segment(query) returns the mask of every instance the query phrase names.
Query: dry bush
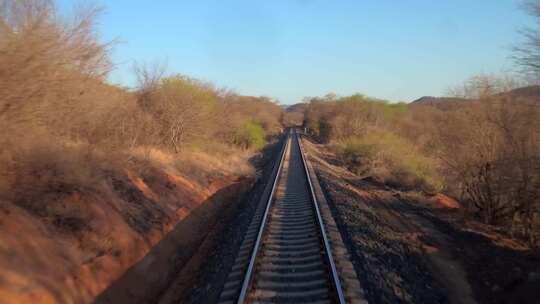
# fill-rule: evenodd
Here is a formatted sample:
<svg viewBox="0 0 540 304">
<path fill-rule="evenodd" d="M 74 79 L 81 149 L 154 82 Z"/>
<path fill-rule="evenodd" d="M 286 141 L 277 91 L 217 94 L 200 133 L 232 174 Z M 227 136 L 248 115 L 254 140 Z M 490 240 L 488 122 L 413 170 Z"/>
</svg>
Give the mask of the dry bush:
<svg viewBox="0 0 540 304">
<path fill-rule="evenodd" d="M 180 75 L 165 77 L 163 67 L 154 65 L 136 68 L 140 85 L 137 94 L 138 102 L 143 110 L 151 115 L 159 131 L 158 137 L 162 146 L 170 148 L 176 152 L 183 148 L 191 146 L 201 147 L 208 146 L 205 142 L 223 142 L 243 146 L 244 142 L 238 143 L 238 134 L 246 129 L 246 125 L 252 122 L 263 127 L 266 135 L 275 135 L 281 130 L 280 119 L 282 109 L 267 98 L 242 96 L 226 91 L 217 89 L 209 84 Z"/>
<path fill-rule="evenodd" d="M 99 43 L 94 28 L 94 21 L 100 10 L 94 7 L 82 7 L 76 11 L 76 15 L 69 20 L 58 15 L 53 2 L 44 0 L 2 0 L 1 4 L 0 23 L 0 90 L 4 93 L 0 99 L 0 195 L 4 201 L 13 203 L 37 215 L 47 218 L 58 217 L 59 223 L 63 223 L 61 216 L 64 209 L 62 201 L 63 197 L 87 189 L 95 192 L 95 184 L 100 181 L 105 170 L 117 170 L 121 165 L 115 162 L 122 158 L 121 150 L 142 143 L 153 136 L 147 127 L 147 115 L 139 108 L 133 95 L 120 88 L 106 84 L 103 79 L 110 66 L 108 59 L 108 45 Z M 73 216 L 68 213 L 63 214 L 68 218 Z"/>
<path fill-rule="evenodd" d="M 0 157 L 2 168 L 0 175 L 0 199 L 11 202 L 33 214 L 47 218 L 55 218 L 62 215 L 70 216 L 66 212 L 73 211 L 76 206 L 66 206 L 61 203 L 62 199 L 70 195 L 87 191 L 94 191 L 99 185 L 104 170 L 108 167 L 114 167 L 113 157 L 109 155 L 105 156 L 91 151 L 83 145 L 68 145 L 60 144 L 45 133 L 40 139 L 20 139 L 16 142 L 11 142 L 12 149 L 3 151 Z"/>
<path fill-rule="evenodd" d="M 434 138 L 434 135 L 437 123 L 446 113 L 435 107 L 428 106 L 428 107 L 421 106 L 419 107 L 409 107 L 408 111 L 399 115 L 399 119 L 395 120 L 391 128 L 395 133 L 403 137 L 420 149 L 421 153 L 425 155 L 433 155 L 437 148 Z"/>
<path fill-rule="evenodd" d="M 151 144 L 155 138 L 156 128 L 149 114 L 144 112 L 139 106 L 134 95 L 114 86 L 96 82 L 86 84 L 85 92 L 78 97 L 80 105 L 64 113 L 61 117 L 47 119 L 47 128 L 50 133 L 60 137 L 64 140 L 87 143 L 91 147 L 109 151 L 119 151 L 142 144 Z"/>
<path fill-rule="evenodd" d="M 464 202 L 470 202 L 471 208 L 486 223 L 512 226 L 514 230 L 527 237 L 531 243 L 538 242 L 538 229 L 540 225 L 537 218 L 540 210 L 540 108 L 536 100 L 517 100 L 515 95 L 505 93 L 518 86 L 519 82 L 503 77 L 481 75 L 473 78 L 455 92 L 471 101 L 465 102 L 453 110 L 444 112 L 432 107 L 408 107 L 402 104 L 389 104 L 357 95 L 341 98 L 334 95 L 312 99 L 304 113 L 304 125 L 323 142 L 336 142 L 337 153 L 350 169 L 360 174 L 368 174 L 384 181 L 411 189 L 415 188 L 430 192 L 442 190 L 452 195 L 461 196 Z"/>
<path fill-rule="evenodd" d="M 385 121 L 385 111 L 384 107 L 388 106 L 385 101 L 377 100 L 360 95 L 355 95 L 338 99 L 337 99 L 335 112 L 333 117 L 329 118 L 332 126 L 332 135 L 333 139 L 340 140 L 356 136 L 362 136 L 366 134 L 369 128 L 378 128 L 382 127 Z"/>
<path fill-rule="evenodd" d="M 156 128 L 139 106 L 134 95 L 121 88 L 106 84 L 104 80 L 111 66 L 108 55 L 111 43 L 99 43 L 95 29 L 95 21 L 101 10 L 94 6 L 79 6 L 72 18 L 66 18 L 59 16 L 52 1 L 42 0 L 1 0 L 2 14 L 0 33 L 0 63 L 3 67 L 0 73 L 0 90 L 7 93 L 0 98 L 0 126 L 3 130 L 0 140 L 4 141 L 9 138 L 32 137 L 34 130 L 40 129 L 51 135 L 51 141 L 83 143 L 90 149 L 113 150 L 115 151 L 141 144 L 149 144 L 155 138 Z"/>
<path fill-rule="evenodd" d="M 521 31 L 523 39 L 520 45 L 516 46 L 514 50 L 514 58 L 517 64 L 521 66 L 525 72 L 530 73 L 537 79 L 540 74 L 540 30 L 537 28 L 527 28 Z M 537 20 L 536 24 L 538 27 L 538 20 L 540 20 L 540 1 L 536 0 L 526 0 L 524 7 L 529 14 Z"/>
<path fill-rule="evenodd" d="M 461 85 L 448 89 L 448 95 L 453 97 L 478 100 L 486 97 L 508 92 L 514 89 L 524 86 L 526 84 L 512 76 L 508 75 L 479 74 L 468 79 Z"/>
<path fill-rule="evenodd" d="M 438 155 L 444 164 L 449 183 L 457 186 L 467 201 L 471 202 L 472 207 L 486 223 L 512 226 L 519 229 L 529 240 L 531 244 L 539 241 L 535 226 L 539 224 L 535 218 L 540 210 L 540 109 L 537 104 L 517 100 L 511 95 L 505 94 L 501 95 L 477 94 L 480 98 L 471 102 L 461 109 L 448 113 L 440 121 L 437 129 L 438 139 Z"/>
<path fill-rule="evenodd" d="M 199 168 L 205 168 L 207 176 L 204 182 L 231 175 L 242 176 L 254 176 L 254 169 L 247 161 L 251 154 L 248 152 L 240 152 L 236 149 L 223 145 L 219 149 L 224 152 L 217 156 L 216 155 L 216 149 L 211 153 L 204 151 L 192 151 L 183 154 L 177 158 L 175 165 L 179 171 L 189 175 L 204 174 Z"/>
<path fill-rule="evenodd" d="M 285 112 L 282 117 L 281 120 L 281 124 L 286 127 L 297 127 L 302 125 L 304 116 L 305 115 L 301 112 L 297 111 L 294 111 L 290 112 Z"/>
<path fill-rule="evenodd" d="M 137 69 L 137 74 L 140 78 L 140 89 L 134 92 L 107 83 L 105 78 L 111 66 L 108 55 L 110 44 L 100 42 L 95 31 L 95 20 L 101 10 L 93 6 L 81 6 L 71 18 L 59 16 L 53 0 L 0 0 L 0 93 L 0 165 L 0 200 L 15 203 L 37 214 L 43 211 L 46 217 L 48 208 L 56 204 L 54 195 L 68 195 L 73 192 L 92 187 L 106 173 L 128 167 L 142 170 L 151 165 L 156 151 L 161 150 L 163 155 L 189 147 L 185 153 L 175 155 L 169 165 L 187 172 L 200 165 L 210 170 L 220 170 L 222 174 L 252 174 L 246 153 L 233 146 L 232 138 L 237 127 L 254 117 L 268 134 L 280 129 L 281 108 L 266 98 L 235 96 L 230 103 L 224 102 L 225 94 L 209 84 L 183 76 L 164 77 L 164 69 L 160 66 Z"/>
<path fill-rule="evenodd" d="M 334 95 L 328 95 L 322 98 L 312 98 L 304 114 L 304 126 L 308 128 L 309 132 L 315 135 L 323 142 L 327 142 L 345 140 L 352 137 L 364 136 L 370 128 L 386 128 L 390 127 L 395 119 L 396 114 L 402 115 L 407 109 L 406 105 L 401 103 L 395 104 L 391 104 L 383 100 L 376 99 L 357 94 L 350 96 L 338 98 Z"/>
<path fill-rule="evenodd" d="M 0 91 L 4 93 L 0 101 L 0 121 L 4 130 L 16 131 L 20 123 L 38 123 L 51 116 L 62 117 L 62 113 L 68 111 L 77 106 L 78 101 L 77 96 L 84 92 L 86 80 L 100 79 L 105 75 L 110 66 L 108 58 L 108 45 L 99 43 L 94 32 L 94 20 L 100 10 L 95 7 L 87 7 L 79 9 L 71 20 L 67 20 L 56 13 L 54 3 L 46 0 L 1 0 L 0 35 Z"/>
<path fill-rule="evenodd" d="M 218 93 L 218 115 L 214 117 L 215 127 L 212 143 L 218 142 L 223 143 L 242 149 L 258 150 L 263 147 L 266 141 L 271 141 L 280 134 L 282 129 L 281 120 L 284 111 L 278 104 L 265 97 L 241 96 L 233 92 L 223 90 Z M 206 144 L 208 151 L 214 150 L 210 145 Z"/>
<path fill-rule="evenodd" d="M 279 105 L 268 98 L 264 97 L 242 96 L 229 92 L 220 96 L 220 112 L 222 113 L 219 118 L 220 131 L 219 132 L 220 136 L 227 139 L 230 143 L 234 142 L 235 134 L 249 122 L 255 123 L 261 126 L 264 130 L 266 136 L 272 137 L 278 135 L 282 129 L 281 118 L 284 111 Z"/>
<path fill-rule="evenodd" d="M 304 126 L 323 143 L 336 142 L 336 151 L 350 169 L 360 174 L 368 174 L 385 181 L 411 189 L 416 188 L 429 192 L 442 190 L 453 196 L 460 196 L 485 223 L 507 226 L 514 232 L 527 238 L 531 244 L 538 244 L 540 240 L 540 108 L 536 97 L 524 97 L 508 92 L 522 84 L 512 78 L 482 75 L 472 78 L 461 87 L 454 90 L 454 94 L 468 99 L 445 112 L 433 107 L 419 106 L 409 107 L 403 104 L 390 104 L 358 95 L 342 98 L 331 95 L 320 98 L 311 98 L 304 113 Z"/>
<path fill-rule="evenodd" d="M 215 128 L 212 119 L 216 113 L 216 98 L 215 90 L 208 85 L 192 79 L 182 76 L 175 76 L 162 79 L 157 88 L 151 94 L 149 103 L 145 106 L 145 110 L 152 115 L 157 124 L 160 128 L 160 134 L 161 142 L 164 146 L 172 148 L 175 152 L 179 152 L 182 146 L 195 138 L 206 137 L 211 136 Z"/>
<path fill-rule="evenodd" d="M 444 187 L 438 169 L 438 163 L 434 158 L 428 156 L 426 147 L 429 139 L 421 140 L 416 136 L 425 131 L 422 123 L 415 120 L 420 113 L 413 114 L 404 103 L 391 104 L 385 101 L 358 95 L 339 98 L 330 94 L 322 98 L 312 98 L 304 113 L 304 125 L 309 132 L 325 143 L 334 142 L 335 150 L 350 170 L 362 175 L 370 175 L 384 182 L 408 189 L 416 189 L 431 193 L 439 191 Z"/>
<path fill-rule="evenodd" d="M 222 143 L 213 143 L 211 149 L 204 147 L 199 147 L 186 150 L 179 154 L 165 151 L 161 149 L 140 146 L 129 150 L 129 154 L 133 156 L 136 161 L 132 168 L 143 173 L 149 168 L 165 168 L 166 171 L 171 170 L 173 174 L 181 174 L 190 178 L 191 181 L 203 185 L 207 185 L 211 182 L 217 179 L 232 175 L 241 176 L 252 176 L 255 174 L 254 169 L 247 160 L 253 155 L 250 151 L 243 151 Z"/>
<path fill-rule="evenodd" d="M 416 146 L 402 137 L 387 131 L 372 128 L 364 136 L 356 137 L 351 137 L 337 144 L 337 153 L 350 170 L 360 175 L 367 175 L 372 176 L 386 183 L 411 190 L 420 190 L 430 193 L 435 193 L 441 190 L 443 186 L 443 181 L 438 171 L 438 165 L 436 160 L 423 155 Z"/>
<path fill-rule="evenodd" d="M 92 149 L 79 141 L 84 137 L 84 143 L 88 143 L 89 124 L 94 122 L 93 112 L 89 110 L 88 101 L 93 99 L 92 92 L 103 89 L 102 78 L 109 68 L 108 45 L 99 43 L 94 32 L 94 21 L 100 9 L 91 6 L 78 9 L 74 17 L 69 20 L 58 15 L 53 2 L 45 0 L 2 0 L 0 18 L 0 88 L 3 93 L 0 100 L 0 156 L 2 195 L 16 201 L 39 201 L 39 193 L 69 190 L 72 185 L 90 183 L 88 172 Z"/>
<path fill-rule="evenodd" d="M 305 101 L 309 103 L 304 112 L 304 118 L 303 125 L 309 133 L 323 143 L 328 143 L 333 135 L 331 133 L 332 129 L 329 121 L 335 114 L 335 103 L 336 95 L 329 94 L 324 97 L 306 98 Z"/>
</svg>

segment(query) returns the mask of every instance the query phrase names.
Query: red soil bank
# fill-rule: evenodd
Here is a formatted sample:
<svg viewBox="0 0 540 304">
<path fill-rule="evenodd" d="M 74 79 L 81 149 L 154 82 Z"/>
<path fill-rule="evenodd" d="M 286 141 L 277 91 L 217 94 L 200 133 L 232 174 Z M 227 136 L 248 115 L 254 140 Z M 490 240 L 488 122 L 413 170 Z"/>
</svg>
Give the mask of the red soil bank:
<svg viewBox="0 0 540 304">
<path fill-rule="evenodd" d="M 88 303 L 123 275 L 126 270 L 142 261 L 143 257 L 179 223 L 203 204 L 217 204 L 219 200 L 230 200 L 239 195 L 248 188 L 250 180 L 234 177 L 223 177 L 205 184 L 189 180 L 183 176 L 153 168 L 142 174 L 131 172 L 107 172 L 100 185 L 91 189 L 80 187 L 68 190 L 57 189 L 42 195 L 42 201 L 33 203 L 33 209 L 20 202 L 0 201 L 0 303 Z M 227 189 L 227 195 L 214 196 L 223 189 Z M 36 203 L 40 205 L 39 213 L 35 209 Z M 190 231 L 183 231 L 181 235 L 189 235 Z M 183 245 L 196 246 L 185 241 Z M 215 211 L 210 216 L 220 213 Z M 193 237 L 193 242 L 200 241 Z"/>
</svg>

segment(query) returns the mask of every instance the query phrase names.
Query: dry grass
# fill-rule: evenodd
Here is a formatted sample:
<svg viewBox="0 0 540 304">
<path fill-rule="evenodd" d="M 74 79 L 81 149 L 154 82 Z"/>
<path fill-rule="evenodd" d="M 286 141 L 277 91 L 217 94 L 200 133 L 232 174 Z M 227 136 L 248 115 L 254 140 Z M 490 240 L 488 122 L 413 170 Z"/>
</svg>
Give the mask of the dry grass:
<svg viewBox="0 0 540 304">
<path fill-rule="evenodd" d="M 39 215 L 47 217 L 49 212 L 47 204 L 77 192 L 86 192 L 97 188 L 103 177 L 103 172 L 108 168 L 116 166 L 114 155 L 105 155 L 91 149 L 85 144 L 61 144 L 53 138 L 49 136 L 36 139 L 20 139 L 16 142 L 12 142 L 9 150 L 4 150 L 0 158 L 2 169 L 0 177 L 0 197 Z"/>
<path fill-rule="evenodd" d="M 209 178 L 208 174 L 224 176 L 232 175 L 241 176 L 252 176 L 254 173 L 254 168 L 248 163 L 248 159 L 253 155 L 253 152 L 240 149 L 221 144 L 215 144 L 219 147 L 219 151 L 215 148 L 211 151 L 192 148 L 184 150 L 181 154 L 174 153 L 152 147 L 137 147 L 130 150 L 128 154 L 137 158 L 141 163 L 174 170 L 178 173 L 194 176 L 199 175 L 200 178 L 207 179 Z"/>
<path fill-rule="evenodd" d="M 386 183 L 402 187 L 410 190 L 419 189 L 429 193 L 434 193 L 442 190 L 443 184 L 442 178 L 437 171 L 437 163 L 435 159 L 422 155 L 418 148 L 410 142 L 395 134 L 381 130 L 372 130 L 364 136 L 351 138 L 341 142 L 337 146 L 337 150 L 338 154 L 351 170 L 359 174 L 365 174 L 370 175 Z"/>
</svg>

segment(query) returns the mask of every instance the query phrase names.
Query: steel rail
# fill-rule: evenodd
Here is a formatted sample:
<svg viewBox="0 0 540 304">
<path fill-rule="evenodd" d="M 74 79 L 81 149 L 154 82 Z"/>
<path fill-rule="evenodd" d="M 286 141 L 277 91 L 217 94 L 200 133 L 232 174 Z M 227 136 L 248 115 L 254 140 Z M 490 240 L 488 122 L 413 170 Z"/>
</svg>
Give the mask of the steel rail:
<svg viewBox="0 0 540 304">
<path fill-rule="evenodd" d="M 256 265 L 259 253 L 260 254 L 266 227 L 270 227 L 268 223 L 269 215 L 274 204 L 274 199 L 277 187 L 279 182 L 288 148 L 293 144 L 293 140 L 297 140 L 304 170 L 302 170 L 306 177 L 317 224 L 315 226 L 320 233 L 321 240 L 321 244 L 324 248 L 324 258 L 329 269 L 329 275 L 331 278 L 331 288 L 335 293 L 337 303 L 342 304 L 346 303 L 345 297 L 332 252 L 330 248 L 330 244 L 318 204 L 318 202 L 311 179 L 306 159 L 299 136 L 295 130 L 290 130 L 287 135 L 282 153 L 279 161 L 277 173 L 273 182 L 272 188 L 268 199 L 258 232 L 256 241 L 251 253 L 249 263 L 242 282 L 242 287 L 239 296 L 237 300 L 237 304 L 244 304 L 249 297 L 249 293 L 256 270 Z"/>
<path fill-rule="evenodd" d="M 306 160 L 300 139 L 295 129 L 295 134 L 300 150 L 300 152 L 308 182 L 315 210 L 316 210 L 316 216 L 319 226 L 327 259 L 331 270 L 331 275 L 333 280 L 335 292 L 337 293 L 339 303 L 342 304 L 346 303 L 340 279 L 337 270 L 333 255 L 330 249 L 330 244 L 327 237 L 322 218 L 319 208 L 318 203 L 311 180 Z"/>
<path fill-rule="evenodd" d="M 280 160 L 278 169 L 267 204 L 261 223 L 256 241 L 245 276 L 243 282 L 242 287 L 237 303 L 242 304 L 245 302 L 247 295 L 248 290 L 250 286 L 253 275 L 254 268 L 257 257 L 260 247 L 266 225 L 267 220 L 269 211 L 272 204 L 277 184 L 279 180 L 288 146 L 290 145 L 291 138 L 290 134 L 291 132 L 289 129 L 289 133 L 285 140 L 285 144 Z"/>
</svg>

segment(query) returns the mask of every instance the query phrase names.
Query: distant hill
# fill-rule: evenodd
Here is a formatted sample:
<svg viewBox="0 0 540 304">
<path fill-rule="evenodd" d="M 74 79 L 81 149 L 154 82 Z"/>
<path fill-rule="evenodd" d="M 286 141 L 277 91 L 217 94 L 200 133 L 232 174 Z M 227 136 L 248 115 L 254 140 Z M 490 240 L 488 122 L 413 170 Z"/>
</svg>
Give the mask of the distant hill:
<svg viewBox="0 0 540 304">
<path fill-rule="evenodd" d="M 471 100 L 466 98 L 446 97 L 439 97 L 425 96 L 413 101 L 408 105 L 413 106 L 432 106 L 444 111 L 454 109 L 458 107 Z M 509 96 L 514 98 L 518 101 L 533 103 L 540 103 L 540 85 L 534 85 L 515 89 L 508 92 L 497 94 L 500 96 Z"/>
<path fill-rule="evenodd" d="M 516 89 L 513 90 L 507 93 L 503 93 L 503 94 L 507 94 L 518 99 L 519 100 L 524 100 L 540 102 L 540 85 L 535 85 L 533 86 L 529 86 Z"/>
<path fill-rule="evenodd" d="M 303 112 L 307 105 L 306 103 L 296 103 L 298 104 L 294 104 L 287 107 L 286 110 L 288 112 Z"/>
<path fill-rule="evenodd" d="M 446 97 L 440 97 L 424 96 L 414 101 L 409 104 L 411 106 L 432 106 L 440 109 L 441 110 L 450 110 L 460 106 L 463 103 L 470 100 L 464 98 Z"/>
</svg>

